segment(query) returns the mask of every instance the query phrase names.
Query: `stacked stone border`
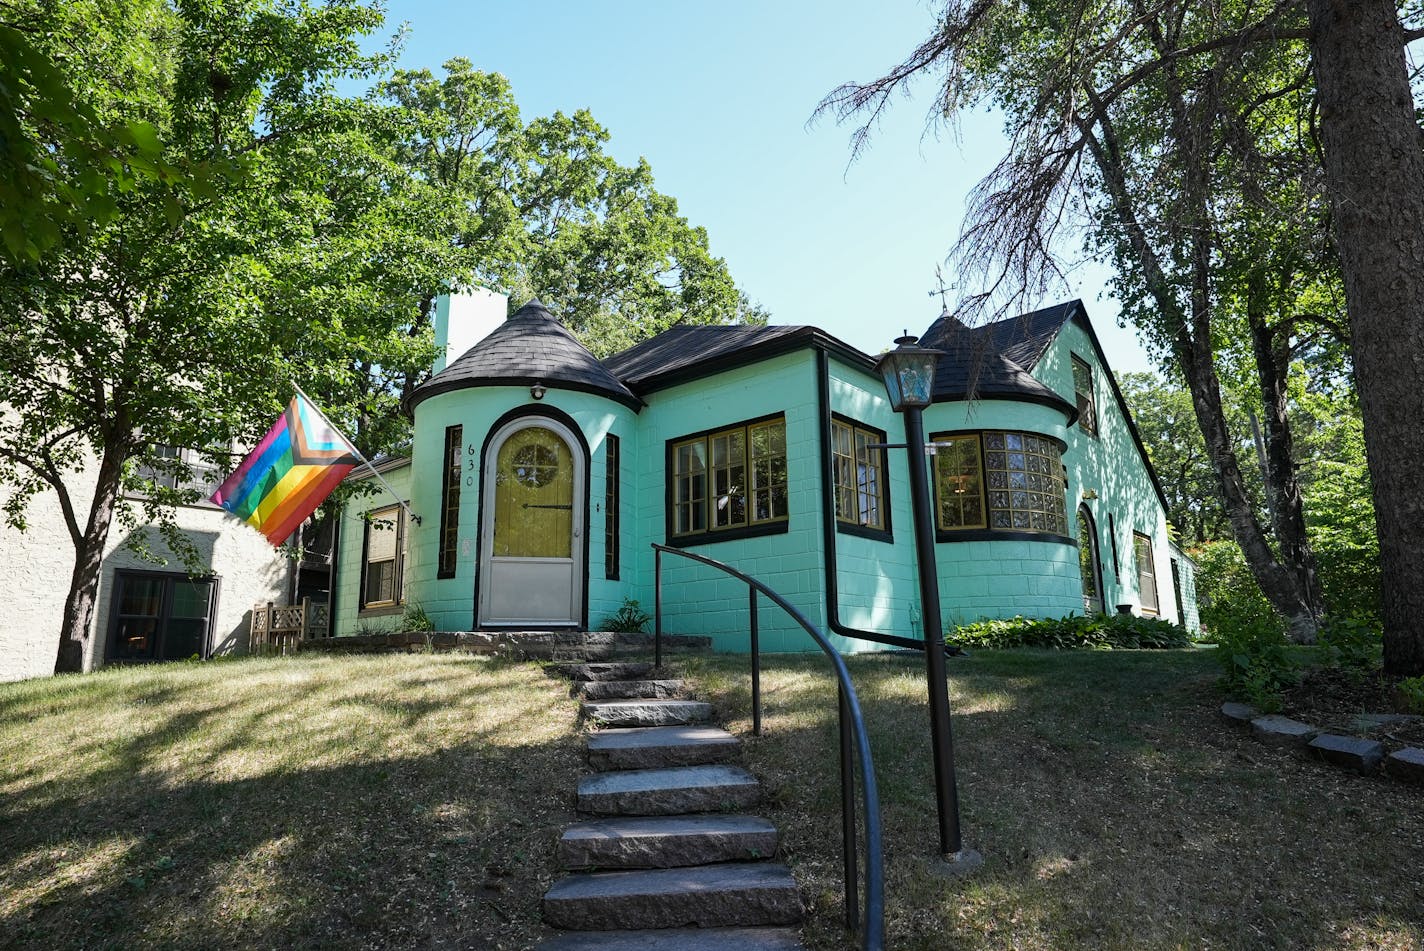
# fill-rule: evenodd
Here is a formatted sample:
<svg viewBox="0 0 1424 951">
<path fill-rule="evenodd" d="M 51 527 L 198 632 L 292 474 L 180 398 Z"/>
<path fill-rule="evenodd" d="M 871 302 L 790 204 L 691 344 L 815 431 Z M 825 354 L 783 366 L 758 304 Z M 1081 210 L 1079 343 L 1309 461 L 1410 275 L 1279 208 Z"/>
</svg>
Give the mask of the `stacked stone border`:
<svg viewBox="0 0 1424 951">
<path fill-rule="evenodd" d="M 1405 747 L 1388 752 L 1381 742 L 1366 738 L 1327 733 L 1310 724 L 1274 714 L 1263 714 L 1249 704 L 1227 701 L 1221 705 L 1220 712 L 1227 720 L 1249 728 L 1256 739 L 1268 745 L 1295 751 L 1301 754 L 1365 776 L 1381 772 L 1388 777 L 1408 783 L 1424 785 L 1424 748 Z M 1413 718 L 1402 715 L 1365 715 L 1362 719 L 1373 719 L 1378 726 Z"/>
<path fill-rule="evenodd" d="M 653 635 L 640 633 L 553 631 L 454 632 L 394 632 L 369 635 L 314 638 L 302 639 L 297 646 L 298 651 L 334 653 L 367 653 L 440 652 L 456 651 L 486 655 L 501 655 L 520 660 L 600 660 L 618 656 L 648 654 L 653 650 Z M 711 649 L 711 637 L 664 634 L 663 651 L 675 654 Z"/>
</svg>

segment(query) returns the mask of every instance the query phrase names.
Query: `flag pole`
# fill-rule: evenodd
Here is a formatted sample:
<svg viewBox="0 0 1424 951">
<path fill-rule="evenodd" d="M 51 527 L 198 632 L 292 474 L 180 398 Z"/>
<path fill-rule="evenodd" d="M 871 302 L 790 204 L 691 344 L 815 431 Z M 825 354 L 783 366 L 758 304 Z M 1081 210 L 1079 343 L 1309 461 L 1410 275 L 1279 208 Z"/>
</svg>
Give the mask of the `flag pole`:
<svg viewBox="0 0 1424 951">
<path fill-rule="evenodd" d="M 289 381 L 295 390 L 318 414 L 334 432 L 338 433 L 358 460 L 367 467 L 380 483 L 406 512 L 410 520 L 417 526 L 421 525 L 421 517 L 413 512 L 407 502 L 395 491 L 374 466 L 356 447 L 352 441 L 334 424 L 315 401 L 294 381 Z"/>
</svg>

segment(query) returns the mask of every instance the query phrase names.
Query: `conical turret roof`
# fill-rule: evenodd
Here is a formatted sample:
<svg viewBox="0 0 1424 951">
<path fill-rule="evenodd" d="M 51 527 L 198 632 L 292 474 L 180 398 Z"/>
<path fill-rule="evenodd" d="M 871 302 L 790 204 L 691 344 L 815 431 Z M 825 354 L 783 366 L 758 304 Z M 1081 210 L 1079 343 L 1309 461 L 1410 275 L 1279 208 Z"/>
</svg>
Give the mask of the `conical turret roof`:
<svg viewBox="0 0 1424 951">
<path fill-rule="evenodd" d="M 558 321 L 543 303 L 536 299 L 528 302 L 485 338 L 414 391 L 412 405 L 438 394 L 464 388 L 504 385 L 529 386 L 540 383 L 547 387 L 592 393 L 616 400 L 636 410 L 643 403 Z"/>
</svg>

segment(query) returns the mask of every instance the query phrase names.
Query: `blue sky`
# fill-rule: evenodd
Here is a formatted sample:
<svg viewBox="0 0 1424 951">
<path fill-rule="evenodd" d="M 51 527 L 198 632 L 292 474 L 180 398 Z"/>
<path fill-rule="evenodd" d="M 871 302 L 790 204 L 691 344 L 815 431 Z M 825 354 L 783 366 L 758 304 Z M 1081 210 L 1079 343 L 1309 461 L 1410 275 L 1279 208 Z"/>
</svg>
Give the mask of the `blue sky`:
<svg viewBox="0 0 1424 951">
<path fill-rule="evenodd" d="M 807 126 L 818 100 L 842 81 L 871 79 L 901 59 L 931 30 L 932 10 L 916 0 L 856 3 L 845 0 L 722 1 L 714 3 L 546 0 L 519 2 L 390 0 L 388 23 L 409 25 L 400 66 L 433 70 L 457 54 L 508 77 L 525 118 L 586 107 L 611 132 L 610 151 L 623 162 L 648 159 L 660 190 L 677 198 L 682 215 L 708 230 L 713 251 L 725 259 L 743 291 L 769 309 L 774 323 L 811 323 L 870 353 L 881 351 L 905 328 L 920 333 L 939 312 L 934 273 L 957 235 L 967 193 L 1005 148 L 997 117 L 979 113 L 961 125 L 959 132 L 925 132 L 932 85 L 922 83 L 915 98 L 897 100 L 863 157 L 849 165 L 849 129 L 826 119 Z M 1101 294 L 1105 270 L 1089 266 L 1062 295 L 1041 303 L 1077 296 L 1085 300 L 1113 367 L 1120 372 L 1150 368 L 1131 331 L 1116 328 L 1116 304 Z"/>
</svg>

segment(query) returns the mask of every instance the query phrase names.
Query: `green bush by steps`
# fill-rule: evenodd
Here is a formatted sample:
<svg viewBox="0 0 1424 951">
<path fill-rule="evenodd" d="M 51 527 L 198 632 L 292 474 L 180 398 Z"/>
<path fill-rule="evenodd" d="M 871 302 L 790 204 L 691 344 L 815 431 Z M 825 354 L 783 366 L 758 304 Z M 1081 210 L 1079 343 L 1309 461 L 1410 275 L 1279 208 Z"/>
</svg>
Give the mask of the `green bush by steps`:
<svg viewBox="0 0 1424 951">
<path fill-rule="evenodd" d="M 1005 620 L 985 620 L 951 627 L 945 637 L 947 645 L 965 648 L 986 648 L 990 649 L 1028 647 L 1056 649 L 1164 649 L 1185 648 L 1191 644 L 1190 634 L 1181 626 L 1161 619 L 1124 615 L 1070 615 L 1056 619 L 1026 619 L 1021 617 Z"/>
</svg>

